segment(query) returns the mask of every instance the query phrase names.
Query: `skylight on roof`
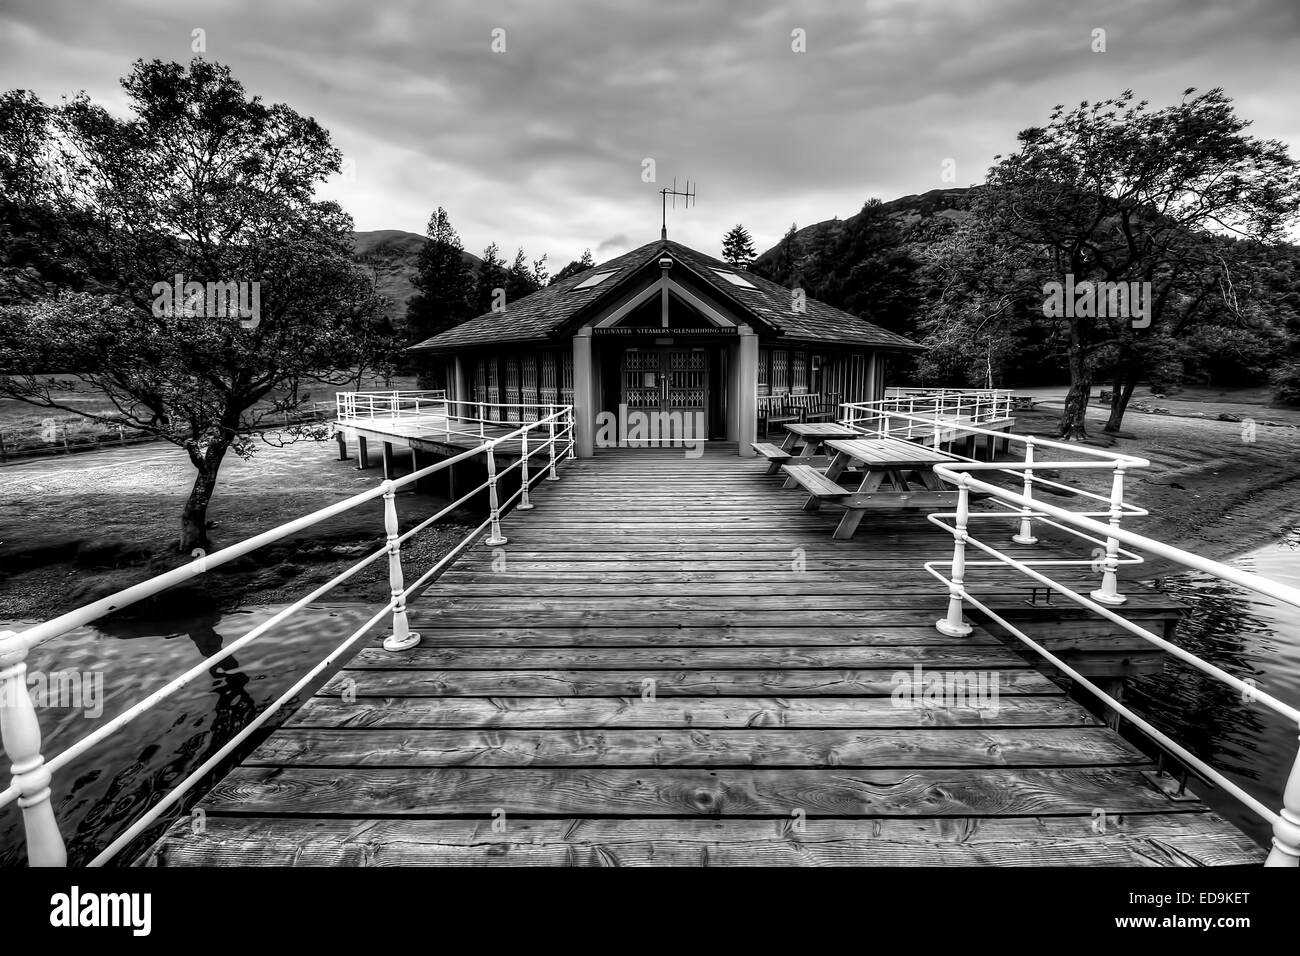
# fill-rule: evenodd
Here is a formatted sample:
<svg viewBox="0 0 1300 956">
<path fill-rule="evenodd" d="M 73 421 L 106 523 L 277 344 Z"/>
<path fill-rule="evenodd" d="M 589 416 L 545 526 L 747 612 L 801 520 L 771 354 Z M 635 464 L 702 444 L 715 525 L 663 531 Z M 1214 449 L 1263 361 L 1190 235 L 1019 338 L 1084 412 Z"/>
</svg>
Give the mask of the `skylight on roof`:
<svg viewBox="0 0 1300 956">
<path fill-rule="evenodd" d="M 594 287 L 600 284 L 615 274 L 617 270 L 601 272 L 589 276 L 573 287 L 571 291 L 575 291 Z"/>
<path fill-rule="evenodd" d="M 732 285 L 748 288 L 756 288 L 754 285 L 739 275 L 738 274 L 715 269 L 714 272 Z"/>
</svg>

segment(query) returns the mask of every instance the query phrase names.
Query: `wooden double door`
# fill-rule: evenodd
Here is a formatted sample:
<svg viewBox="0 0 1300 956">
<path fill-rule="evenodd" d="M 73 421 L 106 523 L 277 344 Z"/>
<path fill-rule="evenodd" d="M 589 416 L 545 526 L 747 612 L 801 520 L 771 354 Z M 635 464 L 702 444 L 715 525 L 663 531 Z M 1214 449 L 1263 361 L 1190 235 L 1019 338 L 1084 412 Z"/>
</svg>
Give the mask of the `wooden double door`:
<svg viewBox="0 0 1300 956">
<path fill-rule="evenodd" d="M 654 445 L 672 445 L 672 438 L 707 439 L 709 432 L 710 391 L 710 356 L 707 348 L 679 346 L 652 346 L 622 349 L 620 363 L 620 403 L 625 406 L 631 419 L 634 411 L 664 423 L 681 423 L 686 432 L 663 433 Z"/>
</svg>

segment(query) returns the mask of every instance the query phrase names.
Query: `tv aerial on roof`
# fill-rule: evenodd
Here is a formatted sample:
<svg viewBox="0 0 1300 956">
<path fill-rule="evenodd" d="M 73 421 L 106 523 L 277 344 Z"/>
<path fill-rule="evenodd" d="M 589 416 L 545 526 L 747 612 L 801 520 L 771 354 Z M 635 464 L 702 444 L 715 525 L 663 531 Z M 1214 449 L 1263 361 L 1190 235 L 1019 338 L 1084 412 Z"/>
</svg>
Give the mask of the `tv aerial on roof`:
<svg viewBox="0 0 1300 956">
<path fill-rule="evenodd" d="M 666 213 L 668 197 L 672 195 L 674 209 L 676 198 L 683 197 L 685 202 L 684 208 L 689 208 L 695 202 L 696 196 L 693 185 L 687 179 L 684 191 L 678 190 L 675 176 L 671 187 L 660 188 L 661 198 L 661 239 L 667 240 Z"/>
</svg>

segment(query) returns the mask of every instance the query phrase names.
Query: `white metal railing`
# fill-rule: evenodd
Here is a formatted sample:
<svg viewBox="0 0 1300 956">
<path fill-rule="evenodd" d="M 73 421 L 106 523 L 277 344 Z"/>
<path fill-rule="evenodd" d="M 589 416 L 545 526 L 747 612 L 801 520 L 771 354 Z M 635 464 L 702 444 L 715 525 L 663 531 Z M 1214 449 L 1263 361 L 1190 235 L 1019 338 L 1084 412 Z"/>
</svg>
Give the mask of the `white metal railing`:
<svg viewBox="0 0 1300 956">
<path fill-rule="evenodd" d="M 382 645 L 393 652 L 418 644 L 419 635 L 411 631 L 407 619 L 407 599 L 434 578 L 485 530 L 487 545 L 505 544 L 500 523 L 502 513 L 518 500 L 518 509 L 531 509 L 530 488 L 543 477 L 557 481 L 559 462 L 575 458 L 572 407 L 556 405 L 550 413 L 439 462 L 242 541 L 82 607 L 22 631 L 0 631 L 0 731 L 12 768 L 12 783 L 0 793 L 0 810 L 16 802 L 22 813 L 29 864 L 64 866 L 67 856 L 50 795 L 53 775 L 173 694 L 359 572 L 387 556 L 391 597 L 375 614 L 138 819 L 90 862 L 103 865 L 154 824 L 162 815 L 291 700 L 340 661 L 385 616 L 392 613 L 392 630 Z M 263 547 L 377 499 L 383 498 L 385 543 L 331 579 L 111 719 L 52 758 L 43 757 L 37 713 L 27 685 L 27 656 L 34 647 Z M 476 456 L 485 455 L 488 479 L 404 532 L 400 532 L 395 496 L 397 490 Z M 412 583 L 406 584 L 401 561 L 401 544 L 487 490 L 489 506 L 487 518 Z M 497 448 L 518 441 L 518 458 L 503 469 L 496 469 Z M 502 502 L 497 489 L 501 479 L 519 468 L 519 488 Z M 532 458 L 542 458 L 534 469 Z"/>
<path fill-rule="evenodd" d="M 502 430 L 545 419 L 555 413 L 556 409 L 572 407 L 553 403 L 505 403 L 482 400 L 451 400 L 443 390 L 414 391 L 337 392 L 337 424 L 342 425 L 369 425 L 382 432 L 385 425 L 405 424 L 420 427 L 430 436 L 440 435 L 450 443 L 454 436 L 476 442 L 486 440 Z"/>
<path fill-rule="evenodd" d="M 345 421 L 431 417 L 445 414 L 446 390 L 390 390 L 386 391 L 336 392 L 336 404 L 337 416 L 340 421 Z"/>
<path fill-rule="evenodd" d="M 1165 734 L 1034 640 L 973 593 L 967 577 L 971 568 L 1010 568 L 1038 586 L 1048 588 L 1264 706 L 1300 728 L 1300 709 L 1258 688 L 1252 680 L 1243 680 L 1126 618 L 1115 609 L 1126 600 L 1118 591 L 1116 573 L 1121 564 L 1141 564 L 1143 552 L 1200 571 L 1299 608 L 1300 589 L 1190 553 L 1121 527 L 1122 517 L 1148 513 L 1124 499 L 1124 476 L 1130 469 L 1149 466 L 1147 459 L 964 424 L 962 432 L 983 434 L 1025 446 L 1023 460 L 982 462 L 966 458 L 934 466 L 935 473 L 959 491 L 955 511 L 931 514 L 928 519 L 952 535 L 954 546 L 951 560 L 928 562 L 925 569 L 947 587 L 948 609 L 935 628 L 948 635 L 969 634 L 971 627 L 963 618 L 963 605 L 968 602 L 1093 695 L 1193 771 L 1225 791 L 1273 827 L 1273 839 L 1266 866 L 1300 866 L 1300 754 L 1293 766 L 1284 789 L 1282 810 L 1276 812 Z M 1011 541 L 1022 546 L 1036 543 L 1031 526 L 1035 520 L 1095 546 L 1090 558 L 1026 558 L 1007 553 L 1001 539 L 975 535 L 971 523 L 983 520 L 1012 522 Z M 1110 471 L 1110 492 L 1107 496 L 1035 475 L 1035 468 L 1064 472 Z M 1072 495 L 1106 503 L 1105 510 L 1072 510 L 1034 498 L 1034 488 L 1040 485 L 1067 491 Z M 1053 569 L 1086 568 L 1101 575 L 1100 586 L 1086 595 L 1050 575 Z M 934 414 L 914 417 L 916 426 L 932 428 L 937 446 L 941 424 Z M 1010 488 L 983 479 L 1007 473 L 1019 479 Z M 971 492 L 987 496 L 988 510 L 971 510 Z M 974 548 L 988 558 L 971 561 L 966 549 Z M 1035 449 L 1052 457 L 1035 457 Z"/>
<path fill-rule="evenodd" d="M 911 439 L 928 437 L 927 429 L 936 419 L 943 423 L 946 431 L 969 424 L 979 426 L 1012 419 L 1013 396 L 1009 389 L 930 389 L 889 387 L 884 398 L 879 401 L 842 404 L 844 423 L 878 435 Z"/>
</svg>

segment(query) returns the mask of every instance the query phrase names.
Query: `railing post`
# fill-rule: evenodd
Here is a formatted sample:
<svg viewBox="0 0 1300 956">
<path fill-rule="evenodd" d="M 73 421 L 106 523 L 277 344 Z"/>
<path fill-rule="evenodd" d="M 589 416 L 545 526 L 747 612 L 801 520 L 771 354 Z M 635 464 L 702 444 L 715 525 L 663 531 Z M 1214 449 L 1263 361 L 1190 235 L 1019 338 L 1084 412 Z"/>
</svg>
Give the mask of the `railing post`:
<svg viewBox="0 0 1300 956">
<path fill-rule="evenodd" d="M 1119 605 L 1125 603 L 1126 597 L 1117 592 L 1117 576 L 1119 541 L 1114 538 L 1108 538 L 1103 563 L 1102 587 L 1090 593 L 1091 598 L 1099 603 L 1110 605 Z M 1119 528 L 1122 514 L 1124 469 L 1123 462 L 1116 463 L 1112 486 L 1109 523 L 1112 528 Z"/>
<path fill-rule="evenodd" d="M 1283 794 L 1283 805 L 1273 829 L 1272 847 L 1265 862 L 1266 867 L 1300 867 L 1300 755 L 1298 755 L 1287 781 Z"/>
<path fill-rule="evenodd" d="M 553 481 L 558 480 L 558 476 L 556 464 L 556 443 L 555 412 L 553 405 L 548 405 L 549 461 L 549 471 L 548 480 Z"/>
<path fill-rule="evenodd" d="M 573 407 L 571 404 L 567 409 L 565 417 L 567 433 L 567 440 L 568 460 L 572 460 L 576 459 L 575 449 L 576 435 L 574 424 Z"/>
<path fill-rule="evenodd" d="M 529 465 L 529 454 L 528 430 L 526 426 L 521 435 L 521 495 L 520 502 L 517 506 L 519 510 L 529 510 L 533 508 L 529 495 L 530 476 Z"/>
<path fill-rule="evenodd" d="M 501 533 L 495 457 L 495 444 L 489 444 L 487 448 L 487 460 L 490 515 L 490 530 L 489 537 L 484 541 L 488 545 L 494 547 L 507 543 L 507 538 Z"/>
<path fill-rule="evenodd" d="M 395 603 L 393 614 L 393 631 L 383 642 L 384 649 L 391 651 L 400 651 L 416 645 L 420 640 L 420 635 L 410 631 L 406 611 L 404 577 L 401 561 L 398 521 L 393 483 L 389 480 L 385 482 L 386 488 L 383 498 L 385 527 L 388 545 L 389 574 L 391 595 Z"/>
<path fill-rule="evenodd" d="M 959 475 L 958 496 L 954 532 L 954 548 L 949 588 L 949 605 L 946 617 L 936 621 L 936 629 L 947 636 L 963 636 L 969 634 L 973 628 L 963 620 L 961 593 L 965 570 L 965 546 L 969 513 L 968 475 L 963 473 Z"/>
<path fill-rule="evenodd" d="M 1025 506 L 1022 510 L 1019 532 L 1012 536 L 1012 540 L 1018 544 L 1029 545 L 1036 544 L 1038 539 L 1032 534 L 1032 510 L 1031 506 Z M 1025 498 L 1033 499 L 1033 471 L 1032 466 L 1034 459 L 1034 446 L 1032 440 L 1026 440 L 1025 461 L 1026 468 L 1023 473 L 1023 486 L 1022 493 Z"/>
<path fill-rule="evenodd" d="M 22 813 L 29 866 L 66 866 L 66 852 L 51 802 L 51 776 L 41 752 L 41 730 L 26 682 L 26 659 L 28 648 L 15 631 L 0 632 L 0 738 L 10 762 L 13 781 L 21 793 L 17 801 Z"/>
</svg>

